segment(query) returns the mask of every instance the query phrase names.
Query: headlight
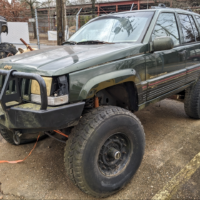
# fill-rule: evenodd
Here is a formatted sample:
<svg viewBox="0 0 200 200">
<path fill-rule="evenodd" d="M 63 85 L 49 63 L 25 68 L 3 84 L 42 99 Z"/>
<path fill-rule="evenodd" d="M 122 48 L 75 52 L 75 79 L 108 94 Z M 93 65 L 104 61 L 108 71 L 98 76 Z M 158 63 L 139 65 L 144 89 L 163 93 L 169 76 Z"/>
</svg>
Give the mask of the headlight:
<svg viewBox="0 0 200 200">
<path fill-rule="evenodd" d="M 51 97 L 47 97 L 48 101 L 48 105 L 54 106 L 63 104 L 68 103 L 68 95 L 62 95 L 64 96 L 53 97 L 49 96 Z M 41 103 L 41 96 L 36 94 L 31 94 L 31 100 L 32 102 Z"/>
<path fill-rule="evenodd" d="M 69 98 L 68 93 L 68 84 L 67 77 L 65 76 L 62 76 L 54 78 L 50 77 L 43 77 L 44 80 L 46 84 L 47 91 L 48 105 L 53 106 L 60 105 L 68 103 Z M 32 102 L 41 103 L 40 87 L 39 86 L 38 82 L 34 80 L 32 80 L 31 87 L 31 100 Z"/>
</svg>

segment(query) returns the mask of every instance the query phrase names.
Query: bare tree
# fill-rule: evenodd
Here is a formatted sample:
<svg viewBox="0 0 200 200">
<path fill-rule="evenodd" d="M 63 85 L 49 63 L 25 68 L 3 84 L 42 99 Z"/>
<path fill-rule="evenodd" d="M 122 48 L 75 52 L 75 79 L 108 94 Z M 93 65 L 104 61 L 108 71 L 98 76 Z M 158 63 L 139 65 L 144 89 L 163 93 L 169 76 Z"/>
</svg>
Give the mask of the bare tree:
<svg viewBox="0 0 200 200">
<path fill-rule="evenodd" d="M 41 2 L 37 0 L 20 0 L 22 3 L 26 4 L 27 8 L 30 9 L 32 19 L 33 18 L 35 18 L 35 8 L 38 8 L 40 6 Z M 36 38 L 36 29 L 35 22 L 33 22 L 34 37 L 35 40 Z"/>
<path fill-rule="evenodd" d="M 27 11 L 26 6 L 25 4 L 20 2 L 16 0 L 12 0 L 10 4 L 7 0 L 1 0 L 0 3 L 0 14 L 6 18 L 7 20 L 16 22 L 19 21 L 19 22 L 22 21 L 27 20 L 26 11 Z"/>
<path fill-rule="evenodd" d="M 97 0 L 91 0 L 92 6 L 92 16 L 94 19 L 95 15 L 95 1 Z"/>
<path fill-rule="evenodd" d="M 181 8 L 183 9 L 188 8 L 199 6 L 200 6 L 200 0 L 189 0 L 185 1 L 173 0 L 172 3 L 172 7 Z"/>
</svg>

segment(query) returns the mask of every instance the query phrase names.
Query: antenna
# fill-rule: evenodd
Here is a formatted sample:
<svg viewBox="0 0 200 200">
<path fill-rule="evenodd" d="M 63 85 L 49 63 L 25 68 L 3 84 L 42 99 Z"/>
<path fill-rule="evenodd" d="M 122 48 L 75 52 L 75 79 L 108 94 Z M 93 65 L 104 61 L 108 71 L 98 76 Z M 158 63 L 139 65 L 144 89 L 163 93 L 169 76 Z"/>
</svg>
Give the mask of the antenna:
<svg viewBox="0 0 200 200">
<path fill-rule="evenodd" d="M 130 11 L 133 9 L 134 3 L 133 3 L 131 7 Z"/>
</svg>

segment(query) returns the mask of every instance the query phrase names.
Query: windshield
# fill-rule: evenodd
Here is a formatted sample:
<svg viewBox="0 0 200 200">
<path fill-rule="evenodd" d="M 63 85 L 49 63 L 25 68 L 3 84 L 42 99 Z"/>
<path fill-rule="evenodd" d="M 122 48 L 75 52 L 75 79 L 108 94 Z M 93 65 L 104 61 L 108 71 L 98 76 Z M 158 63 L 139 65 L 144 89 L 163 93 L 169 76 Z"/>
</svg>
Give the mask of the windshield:
<svg viewBox="0 0 200 200">
<path fill-rule="evenodd" d="M 120 14 L 116 16 L 105 16 L 95 20 L 87 24 L 77 31 L 68 41 L 81 42 L 95 40 L 107 42 L 111 43 L 130 42 L 141 42 L 152 18 L 154 12 L 134 12 L 136 13 Z"/>
</svg>

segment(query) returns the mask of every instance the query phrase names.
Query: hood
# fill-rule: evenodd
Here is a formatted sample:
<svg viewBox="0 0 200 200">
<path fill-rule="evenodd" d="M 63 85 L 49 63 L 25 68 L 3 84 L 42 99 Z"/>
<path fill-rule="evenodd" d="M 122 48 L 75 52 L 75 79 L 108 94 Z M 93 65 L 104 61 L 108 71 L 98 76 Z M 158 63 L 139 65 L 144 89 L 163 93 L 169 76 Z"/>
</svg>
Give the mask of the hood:
<svg viewBox="0 0 200 200">
<path fill-rule="evenodd" d="M 124 43 L 122 44 L 112 44 L 90 45 L 65 45 L 57 47 L 46 48 L 41 50 L 34 51 L 10 57 L 0 60 L 0 69 L 4 69 L 4 66 L 7 65 L 12 66 L 12 69 L 23 72 L 27 72 L 36 73 L 40 75 L 47 76 L 56 76 L 65 74 L 95 66 L 116 60 L 118 60 L 132 55 L 136 55 L 140 54 L 145 51 L 146 47 L 144 44 L 140 44 L 130 43 L 126 44 Z"/>
</svg>

